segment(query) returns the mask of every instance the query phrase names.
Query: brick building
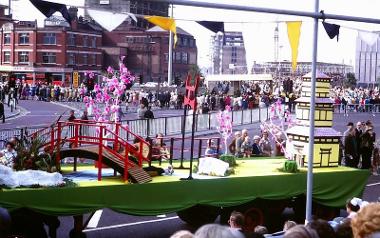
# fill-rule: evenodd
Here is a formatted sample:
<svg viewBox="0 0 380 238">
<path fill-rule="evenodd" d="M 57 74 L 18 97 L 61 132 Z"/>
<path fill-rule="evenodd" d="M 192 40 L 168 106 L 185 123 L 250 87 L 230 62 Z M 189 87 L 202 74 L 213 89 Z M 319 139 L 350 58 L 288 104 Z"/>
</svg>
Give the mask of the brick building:
<svg viewBox="0 0 380 238">
<path fill-rule="evenodd" d="M 70 9 L 73 19 L 71 26 L 61 17 L 53 16 L 45 20 L 44 28 L 39 28 L 36 21 L 23 21 L 6 23 L 2 25 L 0 36 L 0 73 L 6 77 L 13 75 L 20 79 L 24 78 L 30 83 L 50 80 L 57 84 L 71 85 L 72 81 L 72 76 L 73 72 L 77 72 L 81 75 L 88 70 L 100 72 L 102 65 L 102 51 L 100 48 L 102 41 L 102 29 L 93 22 L 86 21 L 82 18 L 76 18 L 76 9 Z"/>
</svg>

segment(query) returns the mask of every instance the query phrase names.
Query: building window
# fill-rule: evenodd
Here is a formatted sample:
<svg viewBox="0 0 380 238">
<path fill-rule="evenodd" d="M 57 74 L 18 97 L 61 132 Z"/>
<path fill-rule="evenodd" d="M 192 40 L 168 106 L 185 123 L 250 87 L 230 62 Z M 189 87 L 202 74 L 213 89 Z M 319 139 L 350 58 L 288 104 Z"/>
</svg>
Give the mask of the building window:
<svg viewBox="0 0 380 238">
<path fill-rule="evenodd" d="M 75 46 L 75 35 L 73 34 L 68 34 L 68 45 L 71 46 Z"/>
<path fill-rule="evenodd" d="M 9 63 L 11 59 L 11 53 L 9 51 L 5 51 L 3 55 L 3 61 Z"/>
<path fill-rule="evenodd" d="M 10 44 L 11 42 L 11 34 L 9 33 L 5 33 L 4 36 L 4 44 Z"/>
<path fill-rule="evenodd" d="M 45 33 L 45 34 L 43 38 L 43 44 L 48 45 L 55 45 L 56 43 L 56 34 L 54 33 Z"/>
<path fill-rule="evenodd" d="M 97 58 L 96 54 L 92 54 L 94 55 L 91 55 L 92 61 L 92 65 L 96 65 L 97 63 Z"/>
<path fill-rule="evenodd" d="M 164 62 L 167 63 L 168 63 L 169 59 L 169 54 L 168 53 L 164 53 L 164 58 L 165 56 Z"/>
<path fill-rule="evenodd" d="M 93 37 L 92 40 L 92 44 L 91 42 L 92 48 L 96 48 L 97 47 L 96 43 L 97 41 L 96 37 Z"/>
<path fill-rule="evenodd" d="M 83 37 L 83 45 L 84 47 L 88 47 L 88 36 L 86 35 L 84 36 Z"/>
<path fill-rule="evenodd" d="M 183 52 L 182 55 L 182 61 L 181 59 L 182 63 L 183 64 L 188 64 L 188 53 L 187 52 Z"/>
<path fill-rule="evenodd" d="M 83 54 L 83 56 L 82 61 L 83 65 L 88 65 L 88 54 Z"/>
<path fill-rule="evenodd" d="M 43 63 L 48 64 L 55 64 L 56 62 L 56 53 L 46 52 L 44 52 L 43 55 Z"/>
<path fill-rule="evenodd" d="M 175 52 L 175 62 L 177 63 L 181 63 L 181 52 Z"/>
<path fill-rule="evenodd" d="M 24 64 L 29 62 L 29 52 L 19 52 L 18 55 L 18 62 L 20 63 L 24 63 Z"/>
<path fill-rule="evenodd" d="M 69 53 L 68 56 L 68 65 L 74 65 L 75 63 L 75 54 L 73 53 Z"/>
<path fill-rule="evenodd" d="M 29 44 L 29 33 L 20 33 L 19 36 L 19 44 Z"/>
<path fill-rule="evenodd" d="M 188 45 L 188 38 L 184 37 L 183 39 L 182 37 L 182 42 L 183 46 L 187 47 Z"/>
</svg>

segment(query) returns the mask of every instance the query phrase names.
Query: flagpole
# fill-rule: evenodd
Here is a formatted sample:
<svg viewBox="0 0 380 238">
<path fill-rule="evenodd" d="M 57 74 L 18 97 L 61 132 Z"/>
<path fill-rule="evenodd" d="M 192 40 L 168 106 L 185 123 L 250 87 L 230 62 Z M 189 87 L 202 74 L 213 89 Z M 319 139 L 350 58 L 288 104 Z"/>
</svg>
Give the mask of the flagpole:
<svg viewBox="0 0 380 238">
<path fill-rule="evenodd" d="M 310 113 L 309 120 L 310 124 L 309 131 L 308 159 L 307 187 L 306 200 L 306 217 L 305 224 L 310 222 L 312 218 L 312 203 L 313 181 L 313 173 L 314 139 L 315 117 L 315 102 L 316 80 L 316 68 L 317 58 L 318 36 L 318 18 L 316 17 L 314 18 L 313 35 L 313 39 L 312 62 L 311 88 L 310 107 Z M 315 0 L 315 4 L 314 9 L 315 13 L 319 13 L 319 0 Z"/>
<path fill-rule="evenodd" d="M 169 53 L 168 62 L 168 85 L 170 86 L 172 82 L 172 67 L 173 49 L 173 34 L 171 30 L 169 33 L 169 50 L 168 55 Z M 173 4 L 171 4 L 171 12 L 170 16 L 172 19 L 173 15 Z"/>
</svg>

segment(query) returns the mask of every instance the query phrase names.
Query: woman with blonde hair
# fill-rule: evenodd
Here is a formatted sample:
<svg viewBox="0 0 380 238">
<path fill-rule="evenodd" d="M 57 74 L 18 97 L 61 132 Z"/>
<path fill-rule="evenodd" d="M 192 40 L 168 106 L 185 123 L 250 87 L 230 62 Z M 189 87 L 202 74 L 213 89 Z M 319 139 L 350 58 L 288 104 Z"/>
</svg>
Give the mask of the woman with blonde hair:
<svg viewBox="0 0 380 238">
<path fill-rule="evenodd" d="M 366 206 L 360 209 L 356 216 L 352 219 L 351 224 L 351 225 L 353 232 L 355 238 L 371 238 L 380 237 L 380 203 L 371 203 Z"/>
</svg>

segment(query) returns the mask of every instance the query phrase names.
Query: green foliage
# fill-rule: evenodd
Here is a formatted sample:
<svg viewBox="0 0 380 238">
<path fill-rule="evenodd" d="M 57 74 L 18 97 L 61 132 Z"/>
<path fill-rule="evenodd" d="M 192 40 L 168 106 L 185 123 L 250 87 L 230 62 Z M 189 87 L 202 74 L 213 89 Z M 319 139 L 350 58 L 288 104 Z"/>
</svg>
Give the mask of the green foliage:
<svg viewBox="0 0 380 238">
<path fill-rule="evenodd" d="M 219 159 L 223 161 L 228 163 L 230 167 L 235 167 L 237 165 L 235 156 L 231 155 L 227 155 L 229 154 L 225 155 L 221 155 Z"/>
<path fill-rule="evenodd" d="M 279 171 L 284 172 L 293 173 L 297 173 L 299 171 L 298 168 L 297 162 L 293 160 L 286 160 L 283 165 L 283 167 L 279 169 Z"/>
<path fill-rule="evenodd" d="M 357 83 L 357 79 L 355 78 L 355 74 L 353 73 L 347 73 L 346 77 L 344 79 L 343 83 L 345 87 L 355 87 Z"/>
<path fill-rule="evenodd" d="M 54 159 L 50 156 L 50 150 L 49 146 L 45 146 L 45 140 L 38 138 L 36 138 L 30 141 L 26 140 L 20 140 L 17 144 L 15 148 L 17 152 L 17 156 L 15 162 L 14 169 L 18 171 L 21 170 L 27 170 L 29 169 L 40 170 L 48 172 L 53 172 L 57 171 Z"/>
<path fill-rule="evenodd" d="M 229 167 L 225 173 L 225 176 L 227 176 L 235 174 L 235 169 L 230 167 L 230 169 Z"/>
</svg>

